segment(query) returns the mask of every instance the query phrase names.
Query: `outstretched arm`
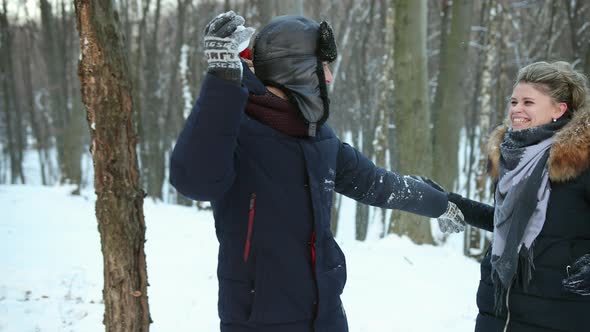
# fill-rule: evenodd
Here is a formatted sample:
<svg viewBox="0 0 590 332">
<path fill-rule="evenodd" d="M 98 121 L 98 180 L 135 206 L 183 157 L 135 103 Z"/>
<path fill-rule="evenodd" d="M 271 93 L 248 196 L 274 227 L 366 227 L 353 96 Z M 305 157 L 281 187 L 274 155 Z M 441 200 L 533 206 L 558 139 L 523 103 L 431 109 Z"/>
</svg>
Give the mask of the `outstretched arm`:
<svg viewBox="0 0 590 332">
<path fill-rule="evenodd" d="M 378 207 L 402 210 L 424 216 L 435 218 L 439 217 L 447 210 L 448 202 L 446 194 L 442 193 L 426 184 L 418 181 L 408 176 L 404 176 L 394 172 L 386 170 L 377 166 L 357 150 L 345 143 L 341 143 L 338 158 L 338 162 L 335 183 L 335 191 L 363 203 Z"/>
</svg>

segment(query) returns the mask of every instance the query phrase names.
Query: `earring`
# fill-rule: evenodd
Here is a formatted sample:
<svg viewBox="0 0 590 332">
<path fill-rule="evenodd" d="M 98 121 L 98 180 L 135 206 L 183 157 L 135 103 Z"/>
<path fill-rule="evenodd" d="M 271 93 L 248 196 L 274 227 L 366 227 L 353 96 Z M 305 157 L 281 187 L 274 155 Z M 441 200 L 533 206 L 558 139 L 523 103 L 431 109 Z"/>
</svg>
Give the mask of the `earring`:
<svg viewBox="0 0 590 332">
<path fill-rule="evenodd" d="M 552 121 L 555 122 L 558 120 L 555 118 L 553 118 Z"/>
</svg>

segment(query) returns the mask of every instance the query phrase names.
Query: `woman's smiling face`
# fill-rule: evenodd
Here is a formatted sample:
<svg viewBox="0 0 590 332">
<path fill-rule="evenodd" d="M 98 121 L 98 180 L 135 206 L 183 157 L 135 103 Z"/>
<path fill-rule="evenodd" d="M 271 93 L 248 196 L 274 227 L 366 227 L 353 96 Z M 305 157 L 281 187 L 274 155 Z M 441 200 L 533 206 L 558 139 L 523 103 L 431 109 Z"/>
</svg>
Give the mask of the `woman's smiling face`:
<svg viewBox="0 0 590 332">
<path fill-rule="evenodd" d="M 559 118 L 564 114 L 567 109 L 567 104 L 554 101 L 551 97 L 538 89 L 534 85 L 522 82 L 518 84 L 514 87 L 510 103 L 509 116 L 511 126 L 513 130 L 521 130 L 535 127 L 550 123 L 555 119 Z"/>
</svg>

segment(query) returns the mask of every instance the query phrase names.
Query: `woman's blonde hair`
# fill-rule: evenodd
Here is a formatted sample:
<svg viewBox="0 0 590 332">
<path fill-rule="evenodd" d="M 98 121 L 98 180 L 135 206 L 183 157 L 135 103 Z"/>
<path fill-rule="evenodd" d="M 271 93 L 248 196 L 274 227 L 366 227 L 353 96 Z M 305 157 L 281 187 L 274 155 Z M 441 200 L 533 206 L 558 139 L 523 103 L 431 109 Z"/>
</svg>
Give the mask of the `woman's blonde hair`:
<svg viewBox="0 0 590 332">
<path fill-rule="evenodd" d="M 568 109 L 564 116 L 571 117 L 575 111 L 588 106 L 589 91 L 588 84 L 588 78 L 582 73 L 574 69 L 570 63 L 562 61 L 552 62 L 537 62 L 526 66 L 519 70 L 515 85 L 522 83 L 527 83 L 533 85 L 537 89 L 551 97 L 557 103 L 566 102 Z"/>
</svg>

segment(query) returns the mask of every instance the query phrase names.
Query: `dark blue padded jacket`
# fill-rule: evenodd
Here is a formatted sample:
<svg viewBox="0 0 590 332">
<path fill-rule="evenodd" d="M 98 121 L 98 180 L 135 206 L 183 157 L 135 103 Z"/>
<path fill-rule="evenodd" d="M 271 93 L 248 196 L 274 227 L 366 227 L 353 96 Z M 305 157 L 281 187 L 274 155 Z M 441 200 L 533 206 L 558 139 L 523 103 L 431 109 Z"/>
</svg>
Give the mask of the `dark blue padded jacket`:
<svg viewBox="0 0 590 332">
<path fill-rule="evenodd" d="M 338 192 L 363 203 L 385 208 L 398 209 L 430 217 L 437 217 L 445 211 L 447 204 L 446 195 L 410 178 L 377 167 L 357 150 L 337 138 L 330 127 L 324 123 L 316 137 L 304 138 L 289 137 L 247 116 L 244 111 L 249 93 L 263 94 L 268 91 L 245 66 L 242 86 L 237 86 L 209 74 L 204 80 L 198 100 L 179 137 L 171 157 L 170 172 L 171 183 L 182 194 L 195 200 L 211 201 L 215 219 L 216 233 L 220 244 L 218 258 L 219 300 L 219 314 L 223 331 L 265 331 L 264 326 L 274 326 L 270 330 L 277 332 L 294 330 L 280 327 L 307 322 L 314 332 L 348 332 L 347 322 L 340 298 L 346 280 L 346 260 L 329 227 L 333 191 Z M 312 248 L 315 253 L 315 267 L 312 266 Z M 316 234 L 314 241 L 310 242 L 312 231 Z"/>
</svg>

